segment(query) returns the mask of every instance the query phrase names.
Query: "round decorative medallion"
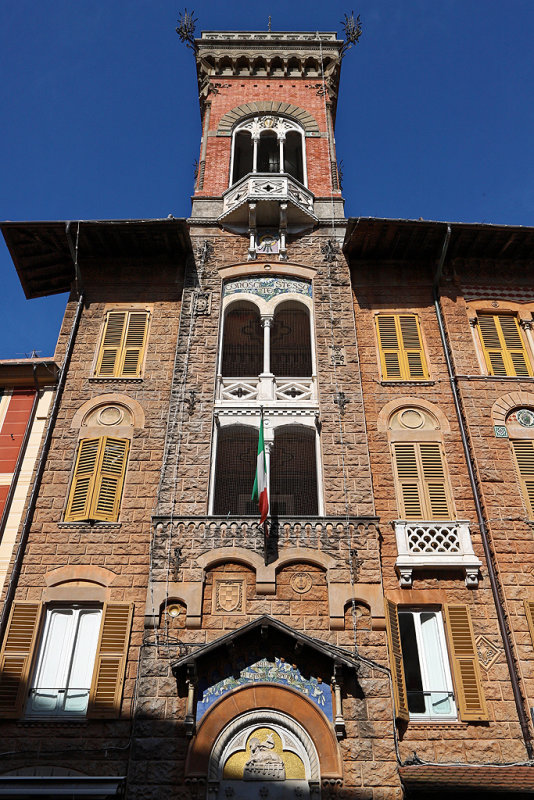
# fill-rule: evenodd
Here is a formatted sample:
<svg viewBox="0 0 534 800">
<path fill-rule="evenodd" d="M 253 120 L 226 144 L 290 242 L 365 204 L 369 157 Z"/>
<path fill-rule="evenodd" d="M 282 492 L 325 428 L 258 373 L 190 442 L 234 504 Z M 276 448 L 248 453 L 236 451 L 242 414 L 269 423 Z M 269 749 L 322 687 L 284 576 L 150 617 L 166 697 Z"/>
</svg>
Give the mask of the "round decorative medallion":
<svg viewBox="0 0 534 800">
<path fill-rule="evenodd" d="M 529 428 L 534 427 L 534 412 L 529 409 L 521 409 L 516 412 L 516 417 L 519 424 L 524 427 Z"/>
<path fill-rule="evenodd" d="M 298 593 L 304 594 L 310 590 L 312 585 L 312 579 L 309 573 L 303 572 L 298 572 L 293 574 L 290 580 L 290 584 L 293 589 Z"/>
<path fill-rule="evenodd" d="M 116 406 L 105 406 L 98 414 L 97 420 L 100 424 L 108 426 L 115 425 L 119 424 L 122 420 L 124 415 L 122 410 Z"/>
<path fill-rule="evenodd" d="M 424 424 L 424 418 L 422 414 L 418 411 L 414 409 L 407 409 L 400 413 L 400 420 L 403 425 L 408 428 L 413 429 L 421 428 Z"/>
</svg>

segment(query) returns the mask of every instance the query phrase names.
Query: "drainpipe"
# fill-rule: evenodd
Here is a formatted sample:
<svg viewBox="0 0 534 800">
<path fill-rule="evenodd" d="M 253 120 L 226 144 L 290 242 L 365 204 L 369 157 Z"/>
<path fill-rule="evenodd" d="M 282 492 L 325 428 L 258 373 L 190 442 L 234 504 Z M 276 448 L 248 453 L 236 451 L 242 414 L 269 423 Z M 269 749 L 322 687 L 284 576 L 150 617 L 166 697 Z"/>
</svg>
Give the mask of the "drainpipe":
<svg viewBox="0 0 534 800">
<path fill-rule="evenodd" d="M 497 614 L 498 622 L 513 690 L 514 699 L 526 749 L 529 759 L 533 759 L 534 753 L 528 720 L 525 710 L 504 611 L 501 601 L 502 588 L 495 569 L 488 538 L 488 534 L 479 493 L 475 471 L 475 467 L 469 444 L 467 430 L 459 396 L 450 349 L 446 335 L 440 302 L 439 285 L 451 235 L 451 226 L 447 224 L 447 229 L 433 283 L 433 300 L 451 388 L 470 480 L 489 578 Z"/>
<path fill-rule="evenodd" d="M 80 292 L 64 359 L 59 375 L 55 398 L 50 413 L 29 500 L 21 532 L 20 539 L 11 574 L 0 619 L 0 642 L 3 641 L 11 608 L 16 590 L 37 501 L 42 479 L 60 404 L 76 336 L 83 308 L 84 292 Z M 71 223 L 66 223 L 66 235 L 70 245 L 69 228 Z M 79 278 L 77 259 L 74 263 L 76 278 Z"/>
<path fill-rule="evenodd" d="M 0 542 L 2 541 L 11 507 L 21 470 L 32 428 L 36 413 L 37 407 L 40 397 L 40 390 L 37 378 L 37 367 L 33 363 L 33 377 L 35 385 L 35 393 L 31 409 L 19 451 L 12 478 L 9 488 L 1 518 L 0 519 Z"/>
</svg>

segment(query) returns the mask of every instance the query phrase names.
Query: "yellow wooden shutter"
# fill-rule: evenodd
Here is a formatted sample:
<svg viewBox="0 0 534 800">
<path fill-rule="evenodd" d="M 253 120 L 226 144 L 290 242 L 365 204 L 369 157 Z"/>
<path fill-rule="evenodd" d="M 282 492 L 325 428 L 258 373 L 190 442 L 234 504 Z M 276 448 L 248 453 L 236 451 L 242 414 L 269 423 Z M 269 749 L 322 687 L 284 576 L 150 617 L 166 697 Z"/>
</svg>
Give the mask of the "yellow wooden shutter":
<svg viewBox="0 0 534 800">
<path fill-rule="evenodd" d="M 509 315 L 478 314 L 478 323 L 487 366 L 490 374 L 498 376 L 532 376 L 532 369 L 526 353 L 517 317 Z"/>
<path fill-rule="evenodd" d="M 525 610 L 531 636 L 532 642 L 534 645 L 534 601 L 524 600 Z"/>
<path fill-rule="evenodd" d="M 376 317 L 380 355 L 382 370 L 382 375 L 385 380 L 390 379 L 398 379 L 403 377 L 402 372 L 400 347 L 397 327 L 395 315 L 387 315 L 383 314 Z"/>
<path fill-rule="evenodd" d="M 409 716 L 406 686 L 401 643 L 399 623 L 397 609 L 396 605 L 387 599 L 385 600 L 386 616 L 386 627 L 392 677 L 396 718 L 408 720 Z"/>
<path fill-rule="evenodd" d="M 423 510 L 419 472 L 416 454 L 415 444 L 409 443 L 396 443 L 394 447 L 395 459 L 400 498 L 402 507 L 400 510 L 401 516 L 405 519 L 423 519 Z"/>
<path fill-rule="evenodd" d="M 443 608 L 447 627 L 447 631 L 451 654 L 451 663 L 456 689 L 456 698 L 460 716 L 463 721 L 484 721 L 489 719 L 482 685 L 469 609 L 465 604 L 446 604 Z"/>
<path fill-rule="evenodd" d="M 124 349 L 122 361 L 121 375 L 129 377 L 139 377 L 141 370 L 142 362 L 146 340 L 148 317 L 147 312 L 129 312 L 128 323 L 124 343 Z"/>
<path fill-rule="evenodd" d="M 109 437 L 103 437 L 100 441 L 100 455 L 97 469 L 92 501 L 89 516 L 92 519 L 106 521 L 116 521 L 118 517 L 126 467 L 129 444 L 129 440 L 116 439 Z"/>
<path fill-rule="evenodd" d="M 534 517 L 534 442 L 526 439 L 524 440 L 513 440 L 511 442 L 517 465 L 520 479 L 521 486 L 528 512 L 530 517 Z"/>
<path fill-rule="evenodd" d="M 41 611 L 41 603 L 15 602 L 12 607 L 5 638 L 0 654 L 0 716 L 12 718 L 20 716 L 23 712 L 27 697 L 32 659 L 38 634 Z"/>
<path fill-rule="evenodd" d="M 420 454 L 423 476 L 425 484 L 427 504 L 427 510 L 429 519 L 450 519 L 450 512 L 446 489 L 445 475 L 444 471 L 439 443 L 433 442 L 428 443 L 422 443 L 418 445 Z"/>
<path fill-rule="evenodd" d="M 90 516 L 90 509 L 102 440 L 98 438 L 93 439 L 85 439 L 80 441 L 75 468 L 65 515 L 65 521 L 87 520 Z"/>
<path fill-rule="evenodd" d="M 398 321 L 404 353 L 403 352 L 405 367 L 405 377 L 409 379 L 424 379 L 428 378 L 428 372 L 423 349 L 418 318 L 414 315 L 400 315 Z"/>
<path fill-rule="evenodd" d="M 123 684 L 127 659 L 129 638 L 134 607 L 130 604 L 109 603 L 104 605 L 98 645 L 89 699 L 88 716 L 93 717 L 115 717 L 119 715 Z"/>
<path fill-rule="evenodd" d="M 121 349 L 123 342 L 125 326 L 127 316 L 126 312 L 109 312 L 107 318 L 98 359 L 96 372 L 97 376 L 112 377 L 118 374 L 120 367 L 120 363 Z"/>
<path fill-rule="evenodd" d="M 422 343 L 418 318 L 414 315 L 380 314 L 376 318 L 382 373 L 383 379 L 407 379 L 417 380 L 429 378 Z"/>
<path fill-rule="evenodd" d="M 113 311 L 108 313 L 105 328 L 97 361 L 96 375 L 104 377 L 138 377 L 140 374 L 146 343 L 148 324 L 148 311 Z"/>
</svg>

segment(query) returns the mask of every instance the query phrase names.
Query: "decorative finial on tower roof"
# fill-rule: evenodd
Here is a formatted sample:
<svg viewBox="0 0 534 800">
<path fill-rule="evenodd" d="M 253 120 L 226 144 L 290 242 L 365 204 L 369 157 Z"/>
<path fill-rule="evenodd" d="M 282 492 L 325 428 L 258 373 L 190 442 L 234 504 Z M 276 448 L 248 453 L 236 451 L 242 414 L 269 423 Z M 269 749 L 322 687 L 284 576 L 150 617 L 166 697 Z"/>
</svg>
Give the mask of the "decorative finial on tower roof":
<svg viewBox="0 0 534 800">
<path fill-rule="evenodd" d="M 196 53 L 198 49 L 195 39 L 195 29 L 197 20 L 194 16 L 194 10 L 190 14 L 185 7 L 184 11 L 179 13 L 178 24 L 176 32 L 179 36 L 180 40 Z"/>
<path fill-rule="evenodd" d="M 271 15 L 269 15 L 268 20 L 268 32 L 271 32 Z"/>
<path fill-rule="evenodd" d="M 343 58 L 347 51 L 358 42 L 362 32 L 362 26 L 359 14 L 355 20 L 353 11 L 351 11 L 349 15 L 345 12 L 344 19 L 341 23 L 344 35 L 344 42 L 339 54 Z"/>
</svg>

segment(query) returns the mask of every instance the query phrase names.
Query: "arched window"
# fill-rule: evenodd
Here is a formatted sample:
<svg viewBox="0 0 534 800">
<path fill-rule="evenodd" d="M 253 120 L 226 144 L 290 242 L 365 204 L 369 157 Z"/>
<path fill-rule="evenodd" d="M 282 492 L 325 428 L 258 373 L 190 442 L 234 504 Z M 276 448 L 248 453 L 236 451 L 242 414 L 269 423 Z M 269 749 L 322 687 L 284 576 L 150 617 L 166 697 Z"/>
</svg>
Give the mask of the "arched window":
<svg viewBox="0 0 534 800">
<path fill-rule="evenodd" d="M 226 377 L 256 377 L 262 372 L 263 364 L 263 343 L 264 339 L 259 310 L 251 303 L 240 303 L 238 307 L 232 307 L 225 316 L 221 365 L 221 376 Z"/>
<path fill-rule="evenodd" d="M 218 516 L 235 515 L 249 515 L 257 513 L 257 506 L 251 499 L 256 467 L 258 440 L 258 431 L 250 426 L 238 425 L 233 425 L 219 428 L 217 440 L 217 451 L 215 471 L 215 489 L 213 509 L 213 513 Z"/>
<path fill-rule="evenodd" d="M 284 171 L 296 178 L 299 182 L 303 183 L 303 168 L 302 145 L 302 136 L 296 131 L 289 131 L 286 137 L 284 152 Z"/>
<path fill-rule="evenodd" d="M 278 377 L 310 377 L 312 373 L 312 364 L 310 326 L 310 321 L 307 308 L 300 303 L 289 301 L 278 306 L 275 313 L 271 333 L 271 372 Z"/>
<path fill-rule="evenodd" d="M 318 515 L 318 505 L 316 457 L 316 433 L 314 429 L 297 425 L 289 425 L 276 428 L 270 464 L 271 512 L 275 516 L 295 515 L 299 516 Z"/>
<path fill-rule="evenodd" d="M 523 407 L 512 411 L 507 417 L 506 424 L 523 497 L 529 519 L 534 519 L 534 409 Z"/>
<path fill-rule="evenodd" d="M 318 488 L 316 458 L 316 429 L 300 425 L 286 425 L 275 428 L 273 445 L 270 451 L 270 516 L 316 516 L 318 512 Z M 258 429 L 240 424 L 219 427 L 217 438 L 217 452 L 215 468 L 215 485 L 213 505 L 213 514 L 217 516 L 255 516 L 258 512 L 257 503 L 251 499 L 257 463 Z"/>
<path fill-rule="evenodd" d="M 246 119 L 237 125 L 233 133 L 231 179 L 232 185 L 250 173 L 270 174 L 283 173 L 289 174 L 303 185 L 307 185 L 304 130 L 294 119 L 266 115 Z"/>
<path fill-rule="evenodd" d="M 253 146 L 250 131 L 237 131 L 234 143 L 233 182 L 234 183 L 238 181 L 253 170 Z"/>
</svg>

